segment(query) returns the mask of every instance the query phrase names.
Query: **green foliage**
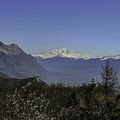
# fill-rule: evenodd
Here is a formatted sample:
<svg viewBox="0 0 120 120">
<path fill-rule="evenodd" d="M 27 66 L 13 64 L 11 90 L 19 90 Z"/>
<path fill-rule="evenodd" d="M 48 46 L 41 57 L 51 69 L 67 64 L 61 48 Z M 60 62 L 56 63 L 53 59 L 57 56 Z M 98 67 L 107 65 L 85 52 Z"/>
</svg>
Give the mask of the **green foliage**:
<svg viewBox="0 0 120 120">
<path fill-rule="evenodd" d="M 103 71 L 101 75 L 102 75 L 102 84 L 105 95 L 108 95 L 104 97 L 108 97 L 109 94 L 111 97 L 112 93 L 114 96 L 115 91 L 116 93 L 119 87 L 118 81 L 117 72 L 114 72 L 114 70 L 109 61 L 107 61 L 105 65 L 104 67 L 103 65 Z"/>
</svg>

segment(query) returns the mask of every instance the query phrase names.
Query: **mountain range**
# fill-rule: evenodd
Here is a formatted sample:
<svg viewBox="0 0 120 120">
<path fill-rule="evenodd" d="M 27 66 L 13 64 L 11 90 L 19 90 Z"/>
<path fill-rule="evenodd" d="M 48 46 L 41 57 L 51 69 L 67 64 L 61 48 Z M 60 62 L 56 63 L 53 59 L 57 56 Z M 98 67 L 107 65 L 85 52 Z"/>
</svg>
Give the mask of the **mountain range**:
<svg viewBox="0 0 120 120">
<path fill-rule="evenodd" d="M 35 57 L 39 57 L 45 59 L 57 57 L 69 58 L 80 59 L 88 60 L 89 59 L 98 59 L 98 58 L 102 60 L 109 59 L 120 59 L 120 53 L 119 55 L 115 55 L 101 56 L 94 56 L 86 54 L 82 54 L 78 52 L 74 52 L 69 50 L 70 49 L 64 48 L 60 49 L 57 49 L 52 51 L 44 52 L 37 54 L 32 55 Z"/>
<path fill-rule="evenodd" d="M 66 48 L 61 48 L 63 49 L 59 49 L 52 51 L 44 53 L 36 54 L 32 56 L 36 57 L 40 57 L 44 59 L 58 57 L 56 56 L 68 58 L 81 59 L 87 59 L 96 58 L 94 56 L 83 54 L 78 53 L 80 52 L 73 52 Z"/>
<path fill-rule="evenodd" d="M 9 44 L 7 44 L 0 42 L 0 77 L 6 77 L 6 76 L 10 78 L 19 78 L 21 79 L 31 77 L 37 76 L 38 77 L 42 80 L 43 80 L 49 84 L 52 83 L 56 83 L 60 81 L 61 75 L 64 79 L 66 76 L 66 75 L 56 72 L 47 71 L 41 64 L 42 63 L 38 63 L 35 58 L 31 55 L 24 52 L 18 45 L 13 43 Z"/>
<path fill-rule="evenodd" d="M 41 53 L 33 55 L 36 59 L 45 69 L 54 73 L 54 72 L 61 73 L 60 79 L 63 83 L 74 84 L 74 85 L 79 84 L 90 81 L 93 78 L 97 78 L 95 79 L 101 80 L 101 77 L 102 67 L 108 59 L 114 68 L 118 73 L 118 77 L 120 77 L 120 55 L 104 56 L 97 56 L 99 57 L 88 55 L 82 54 L 78 52 L 74 52 L 69 50 L 65 48 L 62 49 L 59 49 L 57 50 L 44 53 Z"/>
<path fill-rule="evenodd" d="M 106 56 L 99 57 L 83 54 L 78 53 L 80 52 L 74 52 L 67 49 L 66 48 L 60 49 L 53 51 L 31 55 L 24 52 L 18 45 L 13 43 L 9 44 L 5 44 L 1 42 L 0 43 L 0 76 L 6 78 L 6 77 L 15 78 L 22 78 L 20 79 L 37 76 L 42 80 L 48 83 L 48 84 L 53 83 L 62 83 L 72 85 L 76 85 L 84 83 L 89 81 L 93 78 L 100 80 L 101 78 L 100 73 L 101 75 L 102 67 L 100 66 L 104 65 L 105 61 L 109 59 L 115 70 L 118 71 L 118 77 L 120 77 L 120 55 Z"/>
</svg>

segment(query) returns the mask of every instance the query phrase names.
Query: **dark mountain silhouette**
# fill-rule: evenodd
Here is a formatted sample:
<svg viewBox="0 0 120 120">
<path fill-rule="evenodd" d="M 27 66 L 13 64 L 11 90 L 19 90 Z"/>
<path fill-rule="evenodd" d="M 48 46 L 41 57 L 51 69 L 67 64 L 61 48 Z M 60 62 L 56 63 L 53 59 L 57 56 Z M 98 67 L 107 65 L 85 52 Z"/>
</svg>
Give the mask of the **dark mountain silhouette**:
<svg viewBox="0 0 120 120">
<path fill-rule="evenodd" d="M 32 56 L 26 53 L 17 45 L 13 43 L 8 45 L 1 42 L 0 43 L 0 72 L 5 73 L 7 76 L 11 77 L 22 78 L 36 76 L 40 76 L 43 80 L 44 78 L 44 73 L 45 71 L 43 67 L 38 63 L 36 61 Z"/>
<path fill-rule="evenodd" d="M 120 59 L 110 59 L 112 58 L 101 60 L 103 59 L 98 58 L 90 59 L 84 60 L 86 59 L 77 59 L 61 57 L 56 57 L 44 59 L 39 57 L 36 57 L 37 61 L 47 70 L 52 72 L 56 72 L 61 73 L 60 80 L 61 81 L 64 83 L 69 84 L 77 84 L 75 85 L 90 81 L 93 78 L 97 78 L 95 79 L 101 80 L 101 77 L 102 67 L 107 60 L 109 60 L 111 64 L 112 64 L 114 69 L 118 72 L 118 76 L 120 79 Z"/>
</svg>

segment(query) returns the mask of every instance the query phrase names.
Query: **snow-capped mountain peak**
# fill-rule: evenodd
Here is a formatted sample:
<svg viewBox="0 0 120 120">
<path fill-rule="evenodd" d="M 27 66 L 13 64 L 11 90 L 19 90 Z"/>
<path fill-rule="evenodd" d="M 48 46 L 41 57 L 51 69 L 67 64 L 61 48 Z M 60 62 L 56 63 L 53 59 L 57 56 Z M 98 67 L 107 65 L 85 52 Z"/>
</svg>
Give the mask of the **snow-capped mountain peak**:
<svg viewBox="0 0 120 120">
<path fill-rule="evenodd" d="M 116 55 L 111 55 L 100 57 L 101 60 L 114 59 L 118 60 L 119 58 L 120 60 L 120 54 Z"/>
<path fill-rule="evenodd" d="M 94 56 L 83 54 L 78 53 L 80 52 L 76 52 L 70 51 L 70 50 L 66 48 L 61 48 L 63 49 L 59 49 L 52 51 L 44 53 L 36 54 L 32 56 L 36 57 L 40 57 L 44 59 L 51 58 L 59 56 L 60 57 L 70 58 L 79 59 L 89 59 L 96 58 Z"/>
<path fill-rule="evenodd" d="M 78 52 L 70 51 L 70 50 L 66 48 L 61 48 L 63 49 L 57 49 L 52 51 L 40 53 L 38 54 L 34 54 L 33 57 L 40 57 L 44 59 L 58 57 L 56 56 L 68 58 L 81 59 L 87 60 L 90 59 L 99 59 L 103 60 L 112 59 L 116 59 L 116 60 L 120 59 L 120 54 L 115 55 L 101 56 L 94 56 L 86 54 L 82 54 Z"/>
<path fill-rule="evenodd" d="M 63 49 L 58 49 L 52 52 L 54 52 L 65 53 L 69 53 L 70 52 L 69 49 L 65 48 L 61 48 Z"/>
</svg>

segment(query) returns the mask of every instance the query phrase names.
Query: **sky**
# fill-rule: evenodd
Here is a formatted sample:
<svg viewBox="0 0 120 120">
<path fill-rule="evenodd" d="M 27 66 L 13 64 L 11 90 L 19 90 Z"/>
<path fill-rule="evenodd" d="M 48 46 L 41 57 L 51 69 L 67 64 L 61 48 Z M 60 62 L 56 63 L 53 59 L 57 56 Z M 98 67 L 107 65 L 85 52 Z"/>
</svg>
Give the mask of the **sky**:
<svg viewBox="0 0 120 120">
<path fill-rule="evenodd" d="M 13 42 L 17 44 L 27 52 L 32 54 L 61 48 L 67 48 L 73 51 L 77 51 L 82 53 L 94 55 L 98 56 L 101 55 L 105 55 L 120 54 L 120 0 L 0 0 L 0 41 L 7 43 Z"/>
</svg>

